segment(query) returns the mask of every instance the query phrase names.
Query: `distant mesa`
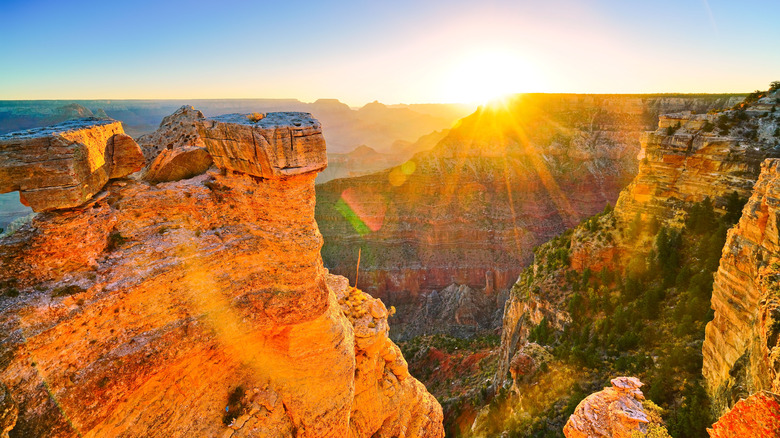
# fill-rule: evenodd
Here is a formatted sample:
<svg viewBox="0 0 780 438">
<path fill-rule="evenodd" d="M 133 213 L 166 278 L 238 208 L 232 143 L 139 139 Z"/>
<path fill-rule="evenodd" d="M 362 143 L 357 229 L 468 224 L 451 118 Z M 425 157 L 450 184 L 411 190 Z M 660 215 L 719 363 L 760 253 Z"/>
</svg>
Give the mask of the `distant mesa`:
<svg viewBox="0 0 780 438">
<path fill-rule="evenodd" d="M 4 169 L 0 177 L 0 194 L 19 190 L 21 202 L 38 212 L 80 206 L 102 189 L 109 179 L 124 177 L 141 169 L 144 163 L 141 149 L 132 138 L 124 133 L 121 123 L 117 121 L 93 118 L 82 118 L 52 126 L 7 134 L 0 136 L 0 168 Z"/>
</svg>

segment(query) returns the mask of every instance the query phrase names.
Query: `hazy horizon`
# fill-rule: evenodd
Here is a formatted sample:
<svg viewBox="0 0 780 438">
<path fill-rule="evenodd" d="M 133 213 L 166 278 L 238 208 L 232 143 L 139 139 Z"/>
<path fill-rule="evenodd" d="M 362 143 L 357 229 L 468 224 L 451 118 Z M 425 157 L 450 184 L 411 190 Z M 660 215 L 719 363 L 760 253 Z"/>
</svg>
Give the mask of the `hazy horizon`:
<svg viewBox="0 0 780 438">
<path fill-rule="evenodd" d="M 636 4 L 610 0 L 583 2 L 559 0 L 542 3 L 528 1 L 446 2 L 372 4 L 350 1 L 326 4 L 311 2 L 293 4 L 191 1 L 112 3 L 81 1 L 64 4 L 48 0 L 4 2 L 0 42 L 6 49 L 3 77 L 0 81 L 0 100 L 148 100 L 286 98 L 312 103 L 319 96 L 335 96 L 354 108 L 373 101 L 410 103 L 481 103 L 500 95 L 528 92 L 599 94 L 707 93 L 742 93 L 764 88 L 780 72 L 780 57 L 775 56 L 774 42 L 780 39 L 780 30 L 772 21 L 780 12 L 779 2 L 754 0 L 737 3 L 711 0 L 666 1 Z"/>
</svg>

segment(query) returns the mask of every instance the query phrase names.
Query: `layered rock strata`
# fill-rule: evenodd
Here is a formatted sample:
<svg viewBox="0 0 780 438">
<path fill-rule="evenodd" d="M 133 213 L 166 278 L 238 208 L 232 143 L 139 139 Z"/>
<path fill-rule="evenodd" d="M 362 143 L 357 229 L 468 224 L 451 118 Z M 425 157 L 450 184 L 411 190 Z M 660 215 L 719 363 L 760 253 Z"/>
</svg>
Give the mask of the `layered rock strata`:
<svg viewBox="0 0 780 438">
<path fill-rule="evenodd" d="M 619 192 L 635 174 L 641 133 L 656 126 L 659 113 L 686 110 L 705 111 L 734 104 L 731 100 L 712 97 L 681 99 L 646 96 L 525 95 L 494 106 L 486 106 L 464 119 L 431 150 L 417 154 L 410 161 L 386 171 L 362 177 L 335 180 L 318 186 L 317 219 L 325 239 L 323 254 L 325 265 L 335 273 L 354 278 L 358 249 L 362 249 L 359 286 L 397 307 L 411 309 L 400 313 L 398 325 L 415 324 L 415 309 L 424 308 L 429 294 L 455 284 L 477 290 L 506 291 L 532 259 L 532 248 L 615 202 Z M 504 295 L 497 293 L 489 297 L 494 310 L 502 309 Z"/>
<path fill-rule="evenodd" d="M 231 114 L 195 122 L 197 129 L 215 163 L 221 168 L 242 172 L 251 175 L 266 178 L 296 175 L 319 171 L 327 167 L 327 159 L 324 148 L 319 147 L 324 142 L 320 123 L 308 113 L 292 112 L 280 112 L 254 115 Z"/>
<path fill-rule="evenodd" d="M 727 198 L 735 191 L 742 197 L 749 197 L 761 171 L 761 162 L 766 158 L 780 156 L 780 152 L 774 148 L 775 143 L 761 138 L 750 140 L 741 135 L 739 126 L 732 130 L 734 135 L 704 129 L 705 122 L 714 123 L 720 115 L 710 114 L 698 115 L 686 112 L 661 116 L 657 131 L 647 132 L 641 136 L 640 162 L 637 176 L 620 194 L 614 210 L 609 214 L 592 220 L 592 225 L 598 232 L 590 231 L 591 223 L 577 227 L 569 234 L 543 245 L 538 252 L 546 255 L 535 259 L 531 270 L 521 275 L 504 307 L 502 336 L 496 382 L 509 382 L 509 365 L 514 353 L 525 344 L 530 330 L 544 320 L 555 330 L 561 330 L 570 322 L 565 303 L 571 294 L 564 286 L 563 273 L 546 273 L 543 268 L 552 263 L 546 257 L 563 246 L 567 253 L 566 267 L 579 271 L 599 272 L 602 268 L 619 272 L 627 269 L 632 256 L 652 249 L 654 242 L 646 240 L 637 241 L 625 234 L 637 221 L 646 225 L 651 221 L 677 228 L 683 227 L 687 207 L 710 197 L 716 209 L 724 211 Z M 758 118 L 757 126 L 774 126 L 773 118 Z M 710 366 L 705 353 L 705 369 Z M 745 124 L 754 122 L 749 118 Z"/>
<path fill-rule="evenodd" d="M 621 438 L 631 438 L 635 432 L 639 432 L 643 437 L 647 432 L 651 417 L 645 410 L 642 404 L 644 397 L 639 388 L 643 385 L 638 379 L 631 377 L 619 377 L 611 380 L 613 386 L 596 393 L 590 395 L 580 402 L 565 426 L 563 431 L 566 438 L 596 438 L 600 437 Z"/>
<path fill-rule="evenodd" d="M 22 202 L 37 212 L 80 206 L 102 189 L 109 179 L 123 177 L 140 170 L 144 163 L 142 152 L 133 139 L 124 133 L 121 123 L 110 119 L 85 118 L 71 121 L 52 126 L 7 134 L 0 136 L 0 167 L 3 171 L 0 175 L 0 193 L 19 191 Z"/>
<path fill-rule="evenodd" d="M 75 209 L 45 213 L 0 243 L 0 337 L 3 347 L 0 362 L 0 379 L 13 403 L 10 415 L 3 414 L 3 427 L 10 426 L 10 437 L 70 436 L 228 437 L 443 436 L 441 407 L 409 373 L 398 348 L 388 339 L 387 311 L 382 303 L 351 287 L 343 278 L 329 275 L 318 253 L 323 242 L 314 219 L 314 171 L 263 173 L 263 178 L 225 169 L 185 180 L 154 185 L 132 180 L 110 182 L 93 201 Z M 286 163 L 306 163 L 310 156 L 324 156 L 325 146 L 320 133 L 311 123 L 306 157 L 294 157 Z M 232 138 L 220 150 L 261 152 L 255 145 Z M 244 132 L 245 127 L 222 122 L 229 132 Z M 248 160 L 240 165 L 261 170 L 265 164 Z"/>
<path fill-rule="evenodd" d="M 730 230 L 713 286 L 712 307 L 715 312 L 714 318 L 707 326 L 703 352 L 704 356 L 703 371 L 716 412 L 722 414 L 740 399 L 760 390 L 780 391 L 780 282 L 780 239 L 778 235 L 780 228 L 780 160 L 774 159 L 763 162 L 761 175 L 737 225 Z"/>
<path fill-rule="evenodd" d="M 702 129 L 705 123 L 714 123 L 719 116 L 715 114 L 698 115 L 686 113 L 661 116 L 657 131 L 642 134 L 639 157 L 642 161 L 637 176 L 621 195 L 616 205 L 616 214 L 627 223 L 638 214 L 646 218 L 655 217 L 661 220 L 670 219 L 686 205 L 710 197 L 717 208 L 724 208 L 726 196 L 735 190 L 742 197 L 749 197 L 763 160 L 768 156 L 778 155 L 744 138 L 720 135 L 712 130 L 706 132 Z"/>
</svg>

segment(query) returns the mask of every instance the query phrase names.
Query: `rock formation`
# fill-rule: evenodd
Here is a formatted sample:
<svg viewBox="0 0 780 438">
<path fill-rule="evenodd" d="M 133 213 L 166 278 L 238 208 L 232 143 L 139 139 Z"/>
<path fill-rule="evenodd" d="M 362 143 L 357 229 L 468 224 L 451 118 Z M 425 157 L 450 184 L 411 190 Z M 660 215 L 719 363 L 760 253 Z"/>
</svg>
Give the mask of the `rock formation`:
<svg viewBox="0 0 780 438">
<path fill-rule="evenodd" d="M 638 431 L 644 435 L 647 431 L 651 419 L 642 404 L 644 397 L 640 388 L 643 384 L 637 379 L 632 377 L 619 377 L 611 380 L 613 386 L 591 395 L 581 401 L 564 427 L 564 435 L 568 438 L 596 438 L 600 437 L 619 438 L 631 438 L 633 432 Z"/>
<path fill-rule="evenodd" d="M 132 138 L 124 134 L 121 123 L 114 120 L 87 118 L 62 123 L 57 125 L 8 134 L 0 136 L 0 168 L 4 169 L 0 177 L 0 193 L 19 191 L 22 202 L 38 212 L 79 206 L 88 200 L 104 186 L 109 179 L 123 177 L 140 170 L 143 165 L 143 157 L 139 147 Z"/>
<path fill-rule="evenodd" d="M 641 135 L 640 161 L 637 176 L 620 194 L 614 210 L 575 228 L 569 233 L 540 247 L 532 268 L 520 276 L 505 306 L 499 364 L 496 379 L 499 383 L 508 381 L 509 364 L 514 352 L 523 345 L 531 329 L 545 320 L 553 330 L 562 330 L 570 321 L 565 302 L 573 294 L 563 286 L 565 272 L 550 273 L 546 268 L 554 264 L 549 255 L 564 246 L 567 254 L 564 270 L 598 272 L 605 268 L 617 272 L 627 272 L 633 255 L 648 253 L 655 245 L 650 237 L 639 241 L 625 234 L 637 221 L 643 224 L 653 221 L 678 229 L 682 227 L 688 207 L 707 198 L 711 199 L 716 209 L 724 213 L 728 197 L 734 192 L 743 197 L 750 196 L 765 158 L 779 156 L 780 152 L 774 149 L 774 141 L 750 140 L 743 135 L 742 125 L 775 126 L 772 118 L 747 119 L 733 128 L 719 132 L 705 127 L 706 122 L 713 125 L 722 114 L 699 115 L 683 112 L 660 117 L 658 129 Z"/>
<path fill-rule="evenodd" d="M 657 131 L 644 133 L 641 139 L 642 148 L 639 154 L 642 164 L 635 179 L 619 197 L 615 211 L 627 223 L 635 217 L 637 213 L 645 217 L 655 217 L 661 220 L 669 219 L 686 204 L 702 201 L 706 197 L 713 198 L 714 205 L 722 209 L 727 195 L 736 190 L 742 197 L 749 197 L 763 158 L 767 157 L 767 151 L 742 138 L 719 135 L 712 131 L 706 132 L 702 129 L 705 123 L 713 123 L 720 116 L 716 114 L 694 115 L 687 113 L 661 116 Z"/>
<path fill-rule="evenodd" d="M 738 224 L 730 230 L 713 286 L 712 307 L 715 311 L 714 319 L 707 325 L 705 342 L 703 346 L 704 360 L 703 371 L 717 413 L 722 414 L 740 399 L 760 390 L 780 391 L 780 283 L 780 239 L 778 235 L 780 211 L 780 160 L 773 159 L 764 162 L 759 180 Z"/>
<path fill-rule="evenodd" d="M 442 437 L 441 407 L 409 373 L 398 348 L 388 339 L 387 311 L 382 303 L 347 285 L 346 279 L 330 275 L 322 265 L 319 250 L 323 242 L 314 219 L 314 181 L 317 170 L 325 166 L 325 147 L 317 121 L 301 116 L 267 114 L 273 128 L 246 123 L 237 116 L 202 122 L 202 136 L 222 170 L 179 181 L 152 185 L 136 180 L 111 181 L 92 201 L 77 208 L 44 213 L 0 243 L 0 343 L 0 381 L 7 390 L 0 394 L 0 424 L 12 437 L 139 436 L 162 437 L 206 436 L 375 437 L 405 436 Z M 238 167 L 255 173 L 233 172 Z"/>
<path fill-rule="evenodd" d="M 780 396 L 767 392 L 759 392 L 736 403 L 733 408 L 721 417 L 708 431 L 711 438 L 775 438 L 780 437 Z"/>
<path fill-rule="evenodd" d="M 332 272 L 354 278 L 358 248 L 362 248 L 360 287 L 399 308 L 417 309 L 425 306 L 426 295 L 454 284 L 505 293 L 532 259 L 532 248 L 615 202 L 619 192 L 635 174 L 640 133 L 657 125 L 657 113 L 688 109 L 702 111 L 731 104 L 728 99 L 706 98 L 675 99 L 660 97 L 550 95 L 527 95 L 508 101 L 504 107 L 485 107 L 463 120 L 432 150 L 420 153 L 402 165 L 373 175 L 337 180 L 318 185 L 317 219 L 325 240 L 322 259 Z M 413 311 L 399 311 L 397 326 L 412 324 Z M 498 292 L 491 297 L 493 310 L 502 309 L 504 295 Z"/>
<path fill-rule="evenodd" d="M 320 146 L 324 143 L 320 123 L 308 113 L 285 112 L 257 116 L 257 120 L 245 114 L 232 114 L 196 122 L 196 127 L 215 163 L 221 168 L 242 172 L 251 175 L 266 178 L 297 175 L 320 171 L 327 166 L 326 150 Z"/>
<path fill-rule="evenodd" d="M 473 289 L 465 285 L 457 285 L 453 284 L 439 291 L 434 291 L 421 295 L 424 300 L 423 305 L 402 305 L 397 310 L 402 313 L 409 312 L 408 323 L 404 325 L 397 331 L 391 331 L 395 340 L 406 340 L 424 334 L 446 334 L 459 338 L 468 338 L 478 333 L 487 331 L 500 324 L 501 315 L 497 313 L 495 307 L 496 297 L 492 294 L 480 289 Z"/>
<path fill-rule="evenodd" d="M 161 182 L 176 181 L 202 174 L 212 165 L 213 161 L 198 133 L 195 125 L 197 121 L 205 119 L 201 111 L 196 110 L 191 106 L 183 106 L 176 111 L 163 119 L 157 131 L 138 138 L 138 142 L 142 147 L 148 166 L 143 178 L 151 182 Z"/>
</svg>

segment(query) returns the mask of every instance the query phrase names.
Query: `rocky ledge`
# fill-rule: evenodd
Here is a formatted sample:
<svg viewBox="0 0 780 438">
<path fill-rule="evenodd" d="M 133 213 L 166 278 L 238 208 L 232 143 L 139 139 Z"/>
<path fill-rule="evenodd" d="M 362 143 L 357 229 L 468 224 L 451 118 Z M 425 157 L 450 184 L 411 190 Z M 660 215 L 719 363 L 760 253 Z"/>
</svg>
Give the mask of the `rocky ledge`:
<svg viewBox="0 0 780 438">
<path fill-rule="evenodd" d="M 314 181 L 317 169 L 324 167 L 325 146 L 318 123 L 312 119 L 269 115 L 267 123 L 231 123 L 238 115 L 203 122 L 202 135 L 220 170 L 179 181 L 154 184 L 132 179 L 112 181 L 92 201 L 75 208 L 44 213 L 0 242 L 0 428 L 14 437 L 138 436 L 159 437 L 219 436 L 226 437 L 340 437 L 443 436 L 441 406 L 409 372 L 398 347 L 388 339 L 388 313 L 383 304 L 328 273 L 319 257 L 322 239 L 314 219 Z"/>
<path fill-rule="evenodd" d="M 84 118 L 47 127 L 12 133 L 0 136 L 0 167 L 3 171 L 0 175 L 0 194 L 19 190 L 21 202 L 38 212 L 74 207 L 81 205 L 102 189 L 109 179 L 124 177 L 141 169 L 144 163 L 141 149 L 131 137 L 125 134 L 120 122 L 108 119 Z"/>
</svg>

